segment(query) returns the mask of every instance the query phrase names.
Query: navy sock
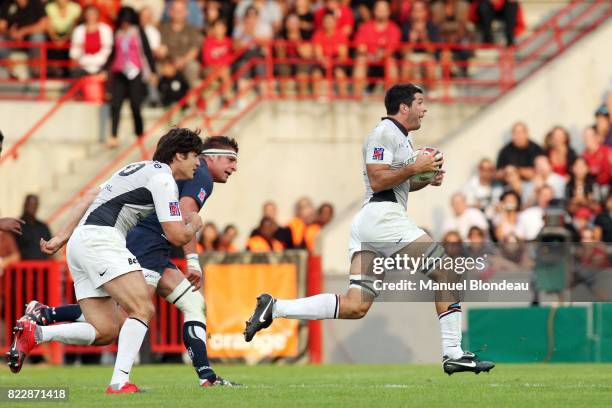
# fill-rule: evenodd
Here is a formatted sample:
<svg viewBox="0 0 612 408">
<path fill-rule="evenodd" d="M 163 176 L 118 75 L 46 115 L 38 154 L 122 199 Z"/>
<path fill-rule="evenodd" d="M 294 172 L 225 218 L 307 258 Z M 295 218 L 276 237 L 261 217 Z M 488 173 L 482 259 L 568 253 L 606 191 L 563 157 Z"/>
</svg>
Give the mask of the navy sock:
<svg viewBox="0 0 612 408">
<path fill-rule="evenodd" d="M 82 315 L 81 307 L 77 304 L 71 304 L 55 307 L 50 307 L 46 312 L 46 317 L 49 323 L 50 324 L 62 322 L 76 322 Z"/>
<path fill-rule="evenodd" d="M 200 380 L 216 381 L 216 375 L 210 365 L 206 349 L 206 325 L 200 322 L 194 321 L 188 321 L 183 324 L 183 338 L 184 344 L 192 361 L 193 365 Z"/>
</svg>

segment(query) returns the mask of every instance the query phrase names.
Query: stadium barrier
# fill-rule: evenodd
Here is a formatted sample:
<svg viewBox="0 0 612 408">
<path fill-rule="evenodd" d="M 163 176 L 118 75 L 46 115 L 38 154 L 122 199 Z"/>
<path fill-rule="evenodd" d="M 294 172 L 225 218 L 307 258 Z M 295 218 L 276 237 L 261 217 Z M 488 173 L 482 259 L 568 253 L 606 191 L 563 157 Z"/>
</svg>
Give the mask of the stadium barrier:
<svg viewBox="0 0 612 408">
<path fill-rule="evenodd" d="M 550 362 L 612 362 L 612 303 L 594 303 L 594 304 L 571 306 L 496 308 L 491 307 L 472 309 L 467 311 L 468 330 L 463 340 L 470 349 L 484 349 L 479 354 L 482 358 L 491 359 L 498 362 L 519 363 Z"/>
<path fill-rule="evenodd" d="M 206 253 L 200 257 L 205 271 L 203 290 L 207 303 L 208 352 L 212 359 L 228 361 L 246 361 L 251 363 L 276 360 L 321 362 L 322 336 L 320 322 L 303 323 L 282 319 L 272 325 L 264 336 L 251 343 L 245 343 L 241 336 L 245 321 L 252 311 L 256 296 L 262 292 L 268 292 L 276 296 L 295 297 L 319 293 L 321 286 L 321 261 L 319 257 L 309 257 L 305 251 L 286 251 L 282 253 L 259 254 L 243 253 Z M 73 283 L 65 261 L 22 261 L 7 267 L 0 279 L 0 352 L 5 353 L 11 345 L 13 323 L 23 315 L 25 303 L 33 299 L 52 306 L 77 302 L 74 296 Z M 150 351 L 154 353 L 184 353 L 182 338 L 182 314 L 160 296 L 153 296 L 157 314 L 150 323 Z M 77 346 L 48 343 L 35 348 L 31 354 L 37 356 L 44 356 L 51 364 L 62 364 L 65 354 L 96 354 L 116 351 L 116 344 L 108 346 Z M 185 261 L 179 259 L 174 263 L 184 271 Z"/>
</svg>

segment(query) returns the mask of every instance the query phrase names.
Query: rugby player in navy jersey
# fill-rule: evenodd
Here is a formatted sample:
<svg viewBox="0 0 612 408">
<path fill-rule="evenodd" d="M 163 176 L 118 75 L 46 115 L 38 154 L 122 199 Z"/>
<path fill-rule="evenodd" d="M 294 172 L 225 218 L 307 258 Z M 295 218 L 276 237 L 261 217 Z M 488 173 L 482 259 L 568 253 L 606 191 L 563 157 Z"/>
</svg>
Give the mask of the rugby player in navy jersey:
<svg viewBox="0 0 612 408">
<path fill-rule="evenodd" d="M 171 247 L 155 214 L 151 214 L 130 230 L 127 236 L 127 247 L 136 257 L 142 268 L 151 296 L 154 291 L 181 310 L 184 314 L 183 333 L 184 344 L 191 358 L 201 386 L 206 387 L 213 385 L 231 386 L 238 385 L 216 375 L 209 362 L 206 349 L 206 335 L 205 302 L 200 290 L 202 283 L 202 272 L 196 248 L 196 237 L 183 246 L 187 261 L 187 271 L 185 275 L 172 263 L 169 256 Z M 212 194 L 214 182 L 225 183 L 231 174 L 236 171 L 238 146 L 235 140 L 224 136 L 215 136 L 205 139 L 200 159 L 200 165 L 191 180 L 177 182 L 181 212 L 185 214 L 193 212 L 198 213 L 204 204 Z M 31 301 L 26 308 L 26 316 L 41 326 L 70 321 L 85 321 L 78 304 L 55 307 L 49 307 L 36 301 Z"/>
</svg>

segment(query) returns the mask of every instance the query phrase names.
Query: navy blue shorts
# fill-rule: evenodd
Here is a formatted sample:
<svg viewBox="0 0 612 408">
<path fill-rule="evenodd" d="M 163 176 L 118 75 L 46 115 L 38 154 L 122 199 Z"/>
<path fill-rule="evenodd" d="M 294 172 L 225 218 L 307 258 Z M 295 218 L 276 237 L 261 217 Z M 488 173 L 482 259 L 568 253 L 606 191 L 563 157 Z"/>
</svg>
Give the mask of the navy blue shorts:
<svg viewBox="0 0 612 408">
<path fill-rule="evenodd" d="M 141 267 L 163 274 L 164 270 L 168 268 L 175 269 L 179 269 L 170 261 L 170 244 L 162 235 L 146 228 L 136 226 L 128 232 L 126 239 L 126 244 L 128 249 L 137 259 Z"/>
</svg>

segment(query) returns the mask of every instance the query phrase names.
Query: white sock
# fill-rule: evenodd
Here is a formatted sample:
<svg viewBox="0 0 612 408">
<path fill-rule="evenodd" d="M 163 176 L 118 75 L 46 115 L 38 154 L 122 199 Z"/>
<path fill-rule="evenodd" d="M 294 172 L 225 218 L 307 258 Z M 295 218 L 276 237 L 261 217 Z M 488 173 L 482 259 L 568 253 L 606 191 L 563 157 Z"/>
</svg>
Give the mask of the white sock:
<svg viewBox="0 0 612 408">
<path fill-rule="evenodd" d="M 37 326 L 35 337 L 37 343 L 56 341 L 66 344 L 79 345 L 90 345 L 95 341 L 96 335 L 96 330 L 91 324 L 84 322 L 79 322 L 77 323 L 72 323 L 47 326 Z"/>
<path fill-rule="evenodd" d="M 139 351 L 147 331 L 148 327 L 145 323 L 138 319 L 129 316 L 125 321 L 120 331 L 118 341 L 118 349 L 112 377 L 109 385 L 114 385 L 120 388 L 129 381 L 129 374 L 135 359 Z"/>
<path fill-rule="evenodd" d="M 446 356 L 452 359 L 458 359 L 463 355 L 463 351 L 461 347 L 462 334 L 461 329 L 462 312 L 460 310 L 451 310 L 441 314 L 439 318 L 441 330 L 442 348 L 443 356 Z"/>
<path fill-rule="evenodd" d="M 273 317 L 290 318 L 294 319 L 311 320 L 332 319 L 337 318 L 339 310 L 339 299 L 338 295 L 332 294 L 320 294 L 309 297 L 290 300 L 276 300 L 273 307 Z"/>
</svg>

